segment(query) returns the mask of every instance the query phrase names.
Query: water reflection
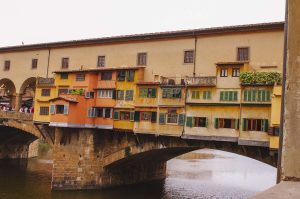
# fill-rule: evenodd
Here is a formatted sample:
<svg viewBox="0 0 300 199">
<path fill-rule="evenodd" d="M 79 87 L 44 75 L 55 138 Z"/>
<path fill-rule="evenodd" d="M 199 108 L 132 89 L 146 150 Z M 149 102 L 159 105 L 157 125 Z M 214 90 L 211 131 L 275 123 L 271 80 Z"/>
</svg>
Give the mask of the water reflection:
<svg viewBox="0 0 300 199">
<path fill-rule="evenodd" d="M 169 161 L 167 169 L 167 177 L 165 180 L 132 186 L 121 187 L 99 191 L 82 191 L 50 192 L 51 174 L 52 165 L 51 161 L 37 160 L 39 159 L 29 160 L 27 164 L 23 162 L 0 161 L 0 199 L 15 199 L 19 198 L 26 199 L 88 199 L 141 199 L 168 199 L 191 198 L 207 199 L 210 198 L 247 198 L 258 192 L 266 189 L 275 184 L 276 176 L 276 169 L 267 165 L 248 158 L 225 152 L 210 150 L 199 150 Z"/>
</svg>

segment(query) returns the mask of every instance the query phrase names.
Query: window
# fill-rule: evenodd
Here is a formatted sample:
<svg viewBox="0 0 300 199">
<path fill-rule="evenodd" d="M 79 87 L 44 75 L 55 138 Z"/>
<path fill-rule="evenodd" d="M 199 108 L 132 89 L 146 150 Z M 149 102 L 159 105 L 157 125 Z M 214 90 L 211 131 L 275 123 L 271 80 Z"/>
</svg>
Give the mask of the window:
<svg viewBox="0 0 300 199">
<path fill-rule="evenodd" d="M 76 74 L 76 81 L 84 81 L 85 79 L 85 74 Z"/>
<path fill-rule="evenodd" d="M 189 51 L 184 51 L 184 63 L 194 63 L 194 50 L 187 50 Z"/>
<path fill-rule="evenodd" d="M 64 94 L 68 94 L 69 93 L 69 89 L 65 88 L 60 88 L 62 89 L 58 89 L 58 95 Z"/>
<path fill-rule="evenodd" d="M 137 56 L 137 65 L 142 66 L 146 65 L 147 63 L 147 53 L 138 53 Z"/>
<path fill-rule="evenodd" d="M 163 88 L 162 91 L 162 98 L 181 98 L 181 88 Z"/>
<path fill-rule="evenodd" d="M 37 69 L 38 61 L 38 59 L 32 59 L 32 69 Z"/>
<path fill-rule="evenodd" d="M 117 100 L 124 100 L 124 90 L 117 90 Z"/>
<path fill-rule="evenodd" d="M 192 126 L 197 127 L 207 127 L 207 118 L 205 117 L 196 117 L 192 118 L 194 119 L 194 125 Z"/>
<path fill-rule="evenodd" d="M 237 101 L 238 99 L 238 92 L 236 91 L 221 91 L 220 94 L 220 101 Z"/>
<path fill-rule="evenodd" d="M 215 122 L 214 124 L 215 128 L 224 128 L 235 129 L 239 129 L 239 119 L 235 119 L 219 118 L 215 118 Z"/>
<path fill-rule="evenodd" d="M 117 80 L 120 81 L 125 81 L 126 71 L 118 71 L 117 76 Z"/>
<path fill-rule="evenodd" d="M 68 79 L 68 74 L 67 73 L 64 73 L 60 74 L 60 79 Z"/>
<path fill-rule="evenodd" d="M 88 98 L 93 99 L 94 97 L 94 92 L 88 91 L 90 92 L 85 92 L 85 98 L 90 99 Z"/>
<path fill-rule="evenodd" d="M 247 102 L 270 102 L 271 100 L 271 92 L 268 90 L 264 90 L 250 89 L 246 89 L 248 90 L 244 90 L 244 101 Z"/>
<path fill-rule="evenodd" d="M 56 114 L 64 114 L 64 112 L 65 106 L 63 105 L 56 105 L 56 112 L 55 110 Z"/>
<path fill-rule="evenodd" d="M 226 68 L 221 68 L 220 75 L 220 77 L 227 77 L 228 75 L 228 69 Z"/>
<path fill-rule="evenodd" d="M 237 61 L 248 61 L 249 59 L 249 47 L 241 47 L 243 48 L 238 48 L 237 53 Z"/>
<path fill-rule="evenodd" d="M 268 119 L 242 119 L 242 130 L 245 131 L 262 131 L 267 132 L 268 130 Z"/>
<path fill-rule="evenodd" d="M 167 123 L 173 124 L 177 124 L 178 118 L 178 114 L 175 112 L 171 112 L 167 114 Z"/>
<path fill-rule="evenodd" d="M 239 77 L 240 75 L 240 69 L 238 68 L 233 68 L 232 71 L 232 77 Z"/>
<path fill-rule="evenodd" d="M 40 109 L 40 115 L 49 115 L 49 107 L 45 107 L 41 106 Z"/>
<path fill-rule="evenodd" d="M 105 56 L 98 56 L 97 66 L 100 67 L 104 67 L 105 65 Z"/>
<path fill-rule="evenodd" d="M 130 118 L 130 112 L 120 112 L 120 120 L 128 120 L 129 122 Z"/>
<path fill-rule="evenodd" d="M 112 72 L 102 72 L 101 75 L 101 80 L 112 80 Z"/>
<path fill-rule="evenodd" d="M 200 99 L 200 91 L 194 91 L 196 90 L 192 91 L 192 99 Z"/>
<path fill-rule="evenodd" d="M 50 89 L 42 89 L 41 94 L 41 96 L 50 96 Z"/>
<path fill-rule="evenodd" d="M 133 90 L 126 90 L 125 100 L 128 101 L 132 101 L 133 99 Z"/>
<path fill-rule="evenodd" d="M 139 97 L 144 98 L 156 98 L 156 88 L 140 88 L 139 91 Z"/>
<path fill-rule="evenodd" d="M 204 100 L 211 99 L 211 91 L 203 91 L 203 98 Z"/>
<path fill-rule="evenodd" d="M 151 112 L 141 112 L 141 120 L 146 121 L 150 121 L 151 119 Z"/>
<path fill-rule="evenodd" d="M 134 81 L 134 77 L 135 71 L 133 70 L 128 70 L 126 74 L 126 78 L 128 82 L 130 82 Z"/>
<path fill-rule="evenodd" d="M 68 69 L 69 65 L 69 58 L 62 58 L 62 69 Z"/>
<path fill-rule="evenodd" d="M 98 98 L 112 98 L 113 96 L 113 90 L 99 90 L 98 93 Z"/>
<path fill-rule="evenodd" d="M 4 63 L 4 71 L 9 71 L 10 69 L 10 64 L 11 64 L 10 60 L 6 60 Z"/>
<path fill-rule="evenodd" d="M 88 110 L 88 116 L 91 117 L 106 118 L 112 118 L 112 108 L 100 108 L 96 107 L 98 108 L 92 108 Z"/>
</svg>

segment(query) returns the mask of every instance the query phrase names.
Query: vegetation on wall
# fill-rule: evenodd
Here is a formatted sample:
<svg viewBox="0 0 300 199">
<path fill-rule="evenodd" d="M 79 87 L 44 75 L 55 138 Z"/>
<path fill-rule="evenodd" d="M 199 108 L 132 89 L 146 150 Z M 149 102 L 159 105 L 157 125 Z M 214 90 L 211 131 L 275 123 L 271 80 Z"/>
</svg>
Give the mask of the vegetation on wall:
<svg viewBox="0 0 300 199">
<path fill-rule="evenodd" d="M 84 94 L 84 90 L 82 89 L 74 89 L 70 91 L 70 94 L 79 95 L 83 95 Z"/>
<path fill-rule="evenodd" d="M 240 80 L 242 84 L 257 84 L 268 85 L 281 84 L 282 78 L 281 74 L 277 72 L 244 72 L 240 74 Z"/>
</svg>

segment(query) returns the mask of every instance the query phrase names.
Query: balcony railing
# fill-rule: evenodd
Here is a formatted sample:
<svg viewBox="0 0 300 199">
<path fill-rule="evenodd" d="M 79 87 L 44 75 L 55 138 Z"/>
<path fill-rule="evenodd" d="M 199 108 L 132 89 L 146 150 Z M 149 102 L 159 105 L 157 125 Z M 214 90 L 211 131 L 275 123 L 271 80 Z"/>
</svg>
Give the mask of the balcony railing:
<svg viewBox="0 0 300 199">
<path fill-rule="evenodd" d="M 38 78 L 37 79 L 37 86 L 49 86 L 54 85 L 55 81 L 55 79 L 53 78 L 44 78 L 40 77 Z"/>
<path fill-rule="evenodd" d="M 200 77 L 186 77 L 186 84 L 190 86 L 216 86 L 216 78 L 217 80 L 216 76 L 202 76 L 204 77 L 198 76 Z"/>
</svg>

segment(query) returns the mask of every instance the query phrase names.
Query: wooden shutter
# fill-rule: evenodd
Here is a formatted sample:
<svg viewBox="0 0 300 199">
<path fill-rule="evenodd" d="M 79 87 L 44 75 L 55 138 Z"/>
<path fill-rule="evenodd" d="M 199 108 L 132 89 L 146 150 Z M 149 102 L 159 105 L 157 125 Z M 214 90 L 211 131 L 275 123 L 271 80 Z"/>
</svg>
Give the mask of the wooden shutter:
<svg viewBox="0 0 300 199">
<path fill-rule="evenodd" d="M 221 91 L 220 94 L 220 101 L 224 101 L 224 91 Z"/>
<path fill-rule="evenodd" d="M 134 116 L 134 120 L 135 122 L 140 121 L 140 111 L 135 111 Z"/>
<path fill-rule="evenodd" d="M 217 130 L 219 127 L 219 118 L 215 118 L 214 121 L 214 126 Z"/>
<path fill-rule="evenodd" d="M 165 124 L 166 114 L 164 113 L 159 113 L 159 124 Z"/>
<path fill-rule="evenodd" d="M 244 117 L 242 120 L 242 131 L 246 131 L 246 119 Z"/>
<path fill-rule="evenodd" d="M 238 130 L 239 130 L 239 119 L 235 119 L 235 129 Z"/>
<path fill-rule="evenodd" d="M 69 112 L 69 106 L 68 105 L 64 105 L 64 113 L 66 116 Z"/>
<path fill-rule="evenodd" d="M 157 112 L 151 112 L 151 121 L 152 123 L 156 123 L 157 121 Z"/>
<path fill-rule="evenodd" d="M 183 126 L 184 126 L 185 120 L 185 114 L 179 114 L 178 119 L 178 125 Z"/>
<path fill-rule="evenodd" d="M 116 90 L 112 90 L 112 99 L 116 99 Z"/>
<path fill-rule="evenodd" d="M 186 119 L 186 126 L 189 127 L 193 127 L 193 117 L 189 116 L 187 116 Z"/>
<path fill-rule="evenodd" d="M 130 121 L 134 121 L 135 112 L 130 112 Z"/>
<path fill-rule="evenodd" d="M 192 99 L 195 99 L 195 92 L 197 91 L 192 91 Z"/>
<path fill-rule="evenodd" d="M 118 111 L 114 111 L 114 115 L 113 119 L 115 120 L 119 120 L 120 118 L 119 119 L 120 115 L 120 112 Z"/>
<path fill-rule="evenodd" d="M 264 119 L 263 122 L 263 130 L 264 132 L 268 132 L 268 119 Z"/>
<path fill-rule="evenodd" d="M 50 114 L 55 114 L 57 112 L 55 110 L 56 106 L 54 105 L 50 105 Z"/>
</svg>

